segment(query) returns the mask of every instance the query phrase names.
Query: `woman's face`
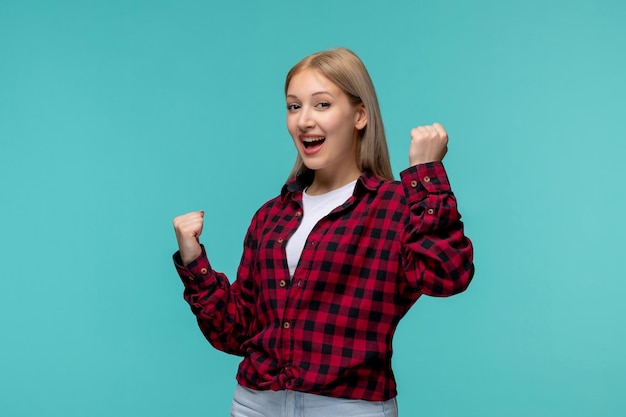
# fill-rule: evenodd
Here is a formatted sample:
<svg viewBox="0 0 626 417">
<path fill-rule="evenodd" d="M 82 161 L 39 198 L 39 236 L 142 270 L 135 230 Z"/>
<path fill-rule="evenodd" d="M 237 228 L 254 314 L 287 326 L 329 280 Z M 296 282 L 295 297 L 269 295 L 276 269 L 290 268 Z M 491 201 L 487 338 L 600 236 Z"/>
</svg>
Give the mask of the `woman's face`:
<svg viewBox="0 0 626 417">
<path fill-rule="evenodd" d="M 286 99 L 287 105 L 287 127 L 299 154 L 307 168 L 318 171 L 322 170 L 328 174 L 340 175 L 358 166 L 356 159 L 357 131 L 364 128 L 367 122 L 366 110 L 362 104 L 356 105 L 352 104 L 348 96 L 336 85 L 316 69 L 305 69 L 293 76 L 288 86 Z"/>
</svg>

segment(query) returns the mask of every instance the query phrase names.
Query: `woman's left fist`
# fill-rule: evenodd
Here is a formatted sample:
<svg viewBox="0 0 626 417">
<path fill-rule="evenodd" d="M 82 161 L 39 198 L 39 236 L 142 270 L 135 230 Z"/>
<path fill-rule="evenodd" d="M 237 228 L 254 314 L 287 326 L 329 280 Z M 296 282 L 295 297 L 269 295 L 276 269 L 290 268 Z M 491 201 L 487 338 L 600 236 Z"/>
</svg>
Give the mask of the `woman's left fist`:
<svg viewBox="0 0 626 417">
<path fill-rule="evenodd" d="M 411 130 L 411 143 L 409 151 L 409 161 L 411 166 L 431 162 L 444 160 L 443 159 L 447 152 L 448 136 L 443 126 L 438 123 L 428 126 L 420 126 Z"/>
</svg>

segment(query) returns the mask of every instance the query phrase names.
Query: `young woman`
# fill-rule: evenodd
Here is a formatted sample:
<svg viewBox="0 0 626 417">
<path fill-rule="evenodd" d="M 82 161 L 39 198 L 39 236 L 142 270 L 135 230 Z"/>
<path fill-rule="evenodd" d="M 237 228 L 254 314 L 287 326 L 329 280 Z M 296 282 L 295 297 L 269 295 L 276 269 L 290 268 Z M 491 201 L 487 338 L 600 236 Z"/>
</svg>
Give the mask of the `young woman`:
<svg viewBox="0 0 626 417">
<path fill-rule="evenodd" d="M 440 124 L 412 129 L 409 150 L 410 167 L 400 173 L 400 181 L 393 180 L 384 131 L 374 87 L 361 60 L 349 50 L 340 48 L 310 55 L 294 66 L 287 75 L 285 86 L 288 130 L 299 153 L 294 168 L 280 195 L 264 204 L 254 215 L 244 241 L 244 249 L 236 280 L 231 285 L 226 276 L 213 269 L 199 240 L 203 226 L 203 212 L 192 212 L 173 219 L 179 249 L 173 260 L 185 287 L 184 296 L 198 320 L 200 329 L 213 346 L 228 353 L 242 356 L 232 408 L 232 416 L 397 416 L 396 386 L 391 367 L 392 337 L 400 319 L 422 294 L 447 297 L 465 290 L 473 275 L 472 244 L 464 235 L 462 222 L 441 161 L 446 153 L 448 136 Z"/>
</svg>

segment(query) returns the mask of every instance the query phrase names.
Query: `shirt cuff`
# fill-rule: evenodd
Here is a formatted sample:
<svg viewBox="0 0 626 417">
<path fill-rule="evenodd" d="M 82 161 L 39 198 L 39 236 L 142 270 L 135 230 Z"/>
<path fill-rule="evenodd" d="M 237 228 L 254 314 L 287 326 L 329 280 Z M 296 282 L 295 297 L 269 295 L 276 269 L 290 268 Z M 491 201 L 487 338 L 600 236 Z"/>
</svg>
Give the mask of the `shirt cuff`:
<svg viewBox="0 0 626 417">
<path fill-rule="evenodd" d="M 186 288 L 193 289 L 209 288 L 215 285 L 213 270 L 208 259 L 204 246 L 201 244 L 202 251 L 200 256 L 186 266 L 184 266 L 179 251 L 173 254 L 173 260 L 178 274 Z"/>
<path fill-rule="evenodd" d="M 407 191 L 408 201 L 410 203 L 424 200 L 429 194 L 442 193 L 450 193 L 451 189 L 445 169 L 441 161 L 437 161 L 413 166 L 405 170 L 400 173 L 401 181 Z"/>
</svg>

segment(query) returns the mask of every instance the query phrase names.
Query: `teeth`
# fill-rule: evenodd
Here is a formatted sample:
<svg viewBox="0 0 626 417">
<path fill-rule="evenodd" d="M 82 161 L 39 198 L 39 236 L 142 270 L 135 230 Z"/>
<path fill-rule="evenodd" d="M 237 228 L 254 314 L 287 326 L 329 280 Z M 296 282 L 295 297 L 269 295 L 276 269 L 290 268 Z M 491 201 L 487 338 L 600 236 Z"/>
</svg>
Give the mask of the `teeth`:
<svg viewBox="0 0 626 417">
<path fill-rule="evenodd" d="M 311 143 L 324 140 L 326 138 L 324 137 L 320 137 L 316 138 L 306 137 L 308 138 L 303 138 L 303 142 L 307 143 Z"/>
</svg>

